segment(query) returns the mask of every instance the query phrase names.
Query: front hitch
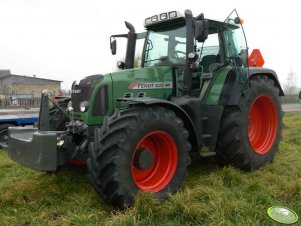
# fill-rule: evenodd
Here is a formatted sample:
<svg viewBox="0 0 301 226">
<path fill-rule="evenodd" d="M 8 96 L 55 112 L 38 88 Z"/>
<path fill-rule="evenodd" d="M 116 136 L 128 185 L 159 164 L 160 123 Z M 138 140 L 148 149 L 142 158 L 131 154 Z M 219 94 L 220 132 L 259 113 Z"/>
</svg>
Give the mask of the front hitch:
<svg viewBox="0 0 301 226">
<path fill-rule="evenodd" d="M 8 157 L 18 163 L 39 171 L 56 171 L 59 166 L 67 164 L 66 151 L 60 148 L 62 143 L 61 139 L 68 131 L 51 131 L 49 112 L 49 100 L 61 111 L 69 118 L 65 110 L 60 107 L 57 103 L 50 98 L 50 94 L 47 90 L 42 92 L 40 111 L 38 124 L 38 128 L 18 127 L 10 127 L 8 131 Z"/>
<path fill-rule="evenodd" d="M 18 163 L 39 171 L 56 171 L 58 166 L 62 165 L 66 162 L 64 153 L 60 153 L 57 149 L 57 137 L 61 136 L 65 132 L 59 131 L 40 131 L 36 128 L 20 127 L 10 127 L 8 141 L 9 139 L 8 152 L 8 157 Z"/>
</svg>

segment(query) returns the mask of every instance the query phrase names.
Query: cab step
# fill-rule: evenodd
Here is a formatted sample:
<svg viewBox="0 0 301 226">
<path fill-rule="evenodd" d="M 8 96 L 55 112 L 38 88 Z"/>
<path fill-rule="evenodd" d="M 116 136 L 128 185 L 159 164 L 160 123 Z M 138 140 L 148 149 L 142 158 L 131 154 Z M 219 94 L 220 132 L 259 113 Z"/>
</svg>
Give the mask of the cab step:
<svg viewBox="0 0 301 226">
<path fill-rule="evenodd" d="M 217 155 L 216 154 L 216 152 L 210 151 L 206 152 L 201 152 L 199 153 L 201 157 L 209 157 Z"/>
<path fill-rule="evenodd" d="M 204 139 L 208 139 L 212 137 L 212 135 L 210 134 L 203 134 L 202 137 Z"/>
</svg>

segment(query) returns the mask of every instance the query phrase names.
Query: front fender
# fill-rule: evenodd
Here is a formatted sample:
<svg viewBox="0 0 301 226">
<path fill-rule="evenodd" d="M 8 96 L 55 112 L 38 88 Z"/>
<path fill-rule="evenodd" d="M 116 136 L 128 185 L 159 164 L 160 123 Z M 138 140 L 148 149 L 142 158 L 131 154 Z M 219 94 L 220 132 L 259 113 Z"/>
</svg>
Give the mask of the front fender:
<svg viewBox="0 0 301 226">
<path fill-rule="evenodd" d="M 175 102 L 159 99 L 144 97 L 146 98 L 118 98 L 117 101 L 119 101 L 128 102 L 129 106 L 142 106 L 140 105 L 149 106 L 159 106 L 164 107 L 176 113 L 176 115 L 182 119 L 184 123 L 185 128 L 188 130 L 189 134 L 189 140 L 191 143 L 193 152 L 194 151 L 198 151 L 201 144 L 202 144 L 201 140 L 201 136 L 197 136 L 197 134 L 201 134 L 202 133 L 197 133 L 197 129 L 195 126 L 195 124 L 188 113 L 180 106 L 178 105 L 176 101 Z"/>
</svg>

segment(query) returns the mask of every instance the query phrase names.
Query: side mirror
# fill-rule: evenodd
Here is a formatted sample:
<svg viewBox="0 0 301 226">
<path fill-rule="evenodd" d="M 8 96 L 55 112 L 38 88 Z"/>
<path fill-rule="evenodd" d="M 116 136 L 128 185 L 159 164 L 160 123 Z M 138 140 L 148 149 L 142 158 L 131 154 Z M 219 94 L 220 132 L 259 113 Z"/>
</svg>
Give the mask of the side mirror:
<svg viewBox="0 0 301 226">
<path fill-rule="evenodd" d="M 208 20 L 202 19 L 200 20 L 196 20 L 195 25 L 195 37 L 198 42 L 204 42 L 208 37 Z"/>
<path fill-rule="evenodd" d="M 247 67 L 248 65 L 248 50 L 246 49 L 242 49 L 241 52 L 240 56 L 241 54 L 241 61 L 243 65 L 243 66 Z"/>
<path fill-rule="evenodd" d="M 111 41 L 110 46 L 112 55 L 115 55 L 117 50 L 117 44 L 116 39 L 115 39 Z"/>
</svg>

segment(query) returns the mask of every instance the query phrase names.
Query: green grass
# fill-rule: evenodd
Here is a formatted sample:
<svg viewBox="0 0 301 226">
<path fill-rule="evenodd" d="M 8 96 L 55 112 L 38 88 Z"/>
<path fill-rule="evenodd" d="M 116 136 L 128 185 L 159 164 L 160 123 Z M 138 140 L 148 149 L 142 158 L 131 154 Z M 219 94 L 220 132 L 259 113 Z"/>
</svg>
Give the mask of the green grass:
<svg viewBox="0 0 301 226">
<path fill-rule="evenodd" d="M 132 225 L 210 225 L 214 226 L 223 225 L 278 225 L 266 216 L 266 209 L 273 205 L 282 205 L 291 208 L 301 216 L 301 113 L 292 113 L 285 116 L 284 121 L 285 126 L 279 152 L 276 156 L 275 161 L 259 170 L 249 173 L 239 171 L 230 167 L 218 168 L 214 159 L 195 159 L 189 169 L 187 178 L 184 182 L 181 191 L 173 195 L 166 201 L 158 201 L 149 194 L 139 194 L 133 207 L 126 210 L 119 210 L 105 203 L 95 192 L 88 182 L 85 172 L 78 170 L 60 172 L 55 174 L 39 173 L 18 165 L 8 159 L 5 152 L 0 150 L 0 225 Z"/>
</svg>

